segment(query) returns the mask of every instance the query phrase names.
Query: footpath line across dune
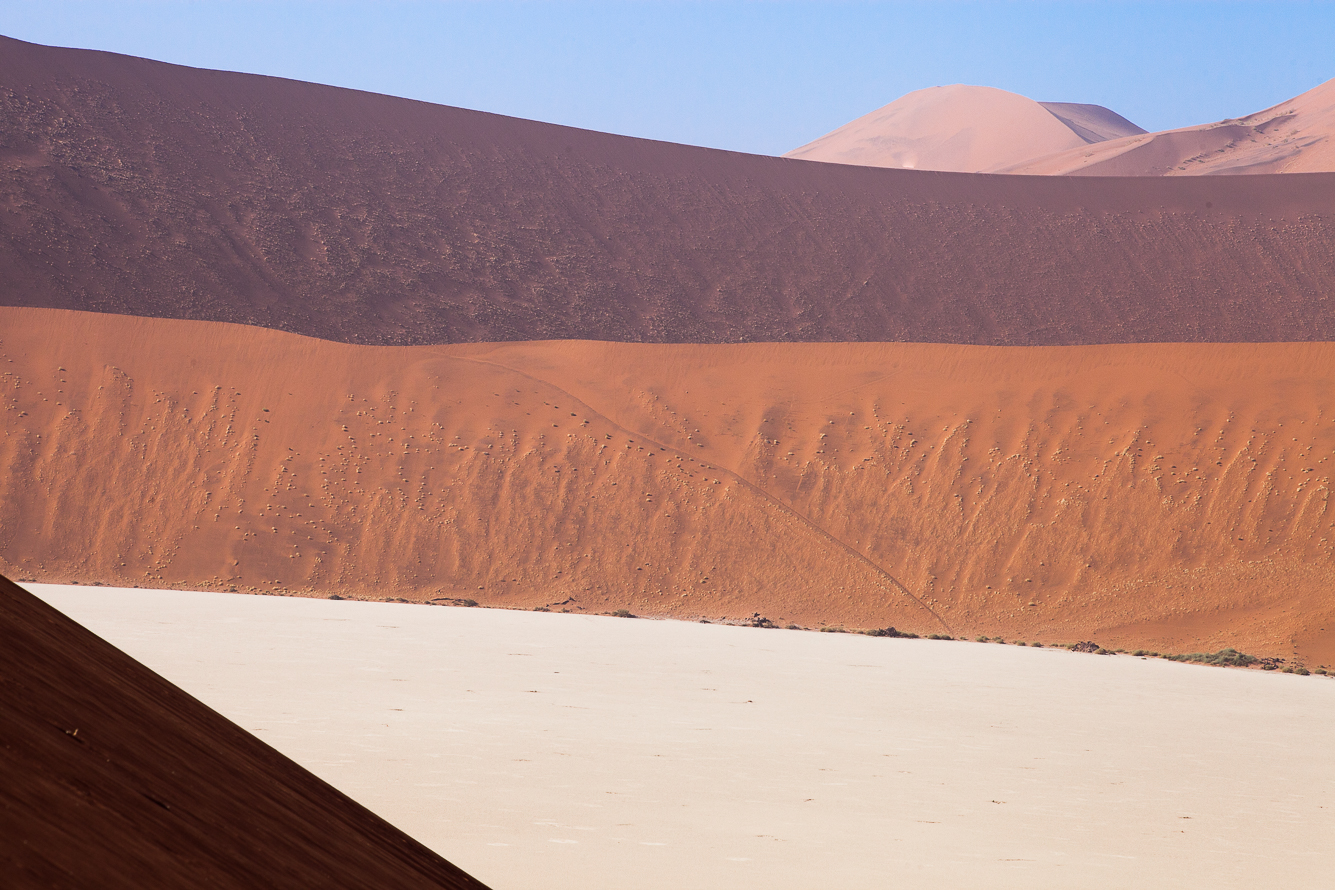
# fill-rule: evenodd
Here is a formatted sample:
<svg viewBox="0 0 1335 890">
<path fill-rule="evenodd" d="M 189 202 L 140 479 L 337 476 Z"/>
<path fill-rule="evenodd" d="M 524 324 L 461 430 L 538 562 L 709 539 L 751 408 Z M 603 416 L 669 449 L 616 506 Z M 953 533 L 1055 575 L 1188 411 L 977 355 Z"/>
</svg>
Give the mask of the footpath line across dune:
<svg viewBox="0 0 1335 890">
<path fill-rule="evenodd" d="M 4 309 L 0 362 L 0 571 L 43 580 L 286 591 L 378 598 L 468 598 L 489 605 L 719 618 L 763 614 L 775 621 L 905 629 L 1062 642 L 1084 639 L 1171 652 L 1236 649 L 1324 664 L 1335 661 L 1330 481 L 1335 441 L 1335 344 L 1130 345 L 1074 348 L 1007 348 L 909 344 L 769 344 L 706 346 L 549 342 L 422 347 L 354 347 L 247 327 L 44 310 Z"/>
</svg>

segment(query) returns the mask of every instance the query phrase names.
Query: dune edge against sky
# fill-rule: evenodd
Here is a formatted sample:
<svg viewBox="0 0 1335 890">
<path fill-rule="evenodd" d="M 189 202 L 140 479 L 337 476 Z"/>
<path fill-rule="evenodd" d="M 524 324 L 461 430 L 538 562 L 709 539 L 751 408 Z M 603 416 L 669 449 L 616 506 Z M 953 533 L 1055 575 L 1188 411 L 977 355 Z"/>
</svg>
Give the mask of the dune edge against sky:
<svg viewBox="0 0 1335 890">
<path fill-rule="evenodd" d="M 1335 316 L 1326 307 L 1335 286 L 1335 175 L 1132 178 L 991 176 L 864 168 L 761 157 L 634 139 L 292 81 L 186 68 L 105 53 L 47 48 L 4 39 L 0 62 L 0 126 L 8 148 L 0 159 L 0 200 L 15 211 L 0 216 L 0 304 L 253 324 L 346 342 L 389 345 L 553 339 L 595 339 L 640 342 L 913 341 L 1016 345 L 1140 342 L 1335 340 Z"/>
</svg>

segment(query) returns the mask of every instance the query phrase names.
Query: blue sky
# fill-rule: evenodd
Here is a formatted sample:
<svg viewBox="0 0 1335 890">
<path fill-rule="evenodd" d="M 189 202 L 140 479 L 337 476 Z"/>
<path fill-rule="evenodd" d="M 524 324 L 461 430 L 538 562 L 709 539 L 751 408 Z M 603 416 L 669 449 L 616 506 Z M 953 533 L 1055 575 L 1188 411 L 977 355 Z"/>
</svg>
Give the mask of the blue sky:
<svg viewBox="0 0 1335 890">
<path fill-rule="evenodd" d="M 1261 110 L 1335 76 L 1335 2 L 986 3 L 922 2 L 476 2 L 327 2 L 183 0 L 0 1 L 0 33 L 34 42 L 110 50 L 185 64 L 291 77 L 624 134 L 759 153 L 779 154 L 917 88 L 959 82 L 1001 87 L 1041 100 L 1103 103 L 1150 130 L 1201 123 Z"/>
</svg>

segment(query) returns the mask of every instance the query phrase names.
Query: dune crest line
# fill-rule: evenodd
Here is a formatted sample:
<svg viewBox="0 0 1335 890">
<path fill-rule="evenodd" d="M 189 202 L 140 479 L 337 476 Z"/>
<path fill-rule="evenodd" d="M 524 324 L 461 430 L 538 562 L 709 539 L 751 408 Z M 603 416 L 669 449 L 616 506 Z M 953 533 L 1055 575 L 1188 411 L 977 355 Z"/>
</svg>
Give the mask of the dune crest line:
<svg viewBox="0 0 1335 890">
<path fill-rule="evenodd" d="M 640 342 L 922 342 L 1021 345 L 1176 342 L 1335 341 L 1335 252 L 1335 172 L 1274 176 L 1125 178 L 986 175 L 881 169 L 756 156 L 628 138 L 281 79 L 186 68 L 106 53 L 48 48 L 0 37 L 0 139 L 6 147 L 0 201 L 22 211 L 0 215 L 0 304 L 251 324 L 344 342 L 387 345 L 562 339 Z"/>
</svg>

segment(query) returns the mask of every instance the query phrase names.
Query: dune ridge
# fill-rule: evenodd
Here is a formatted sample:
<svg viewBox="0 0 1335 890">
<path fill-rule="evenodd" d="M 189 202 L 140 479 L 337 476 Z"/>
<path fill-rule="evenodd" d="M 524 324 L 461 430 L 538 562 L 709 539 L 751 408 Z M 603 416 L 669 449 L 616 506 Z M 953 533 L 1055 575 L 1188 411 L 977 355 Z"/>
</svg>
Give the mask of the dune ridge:
<svg viewBox="0 0 1335 890">
<path fill-rule="evenodd" d="M 1310 173 L 1335 170 L 1335 78 L 1294 98 L 1245 117 L 1155 133 L 1128 136 L 1085 147 L 1077 147 L 1001 167 L 997 172 L 1036 175 L 1115 176 L 1171 176 Z"/>
<path fill-rule="evenodd" d="M 1146 131 L 1103 106 L 1074 103 L 1043 103 L 997 88 L 956 84 L 916 90 L 811 142 L 785 153 L 784 157 L 850 165 L 972 173 L 989 172 L 1039 157 Z"/>
<path fill-rule="evenodd" d="M 365 887 L 485 890 L 483 885 L 228 720 L 7 579 L 0 576 L 0 703 L 6 718 L 0 722 L 0 787 L 6 802 L 0 809 L 0 867 L 11 890 L 54 887 L 145 888 Z"/>
<path fill-rule="evenodd" d="M 1335 176 L 1124 179 L 993 176 L 863 168 L 752 156 L 620 137 L 274 78 L 198 70 L 105 53 L 49 48 L 0 38 L 0 219 L 0 304 L 252 324 L 339 341 L 386 345 L 554 339 L 590 339 L 637 342 L 898 341 L 1023 345 L 1141 342 L 1334 340 Z"/>
<path fill-rule="evenodd" d="M 1335 663 L 1330 454 L 1335 453 L 1335 346 L 1328 344 L 1181 344 L 1014 348 L 921 344 L 778 344 L 676 345 L 549 342 L 413 347 L 356 347 L 241 326 L 13 308 L 1 311 L 0 571 L 37 580 L 476 602 L 509 607 L 742 620 L 758 612 L 775 621 L 1069 642 L 1082 639 L 1179 653 L 1233 647 L 1262 655 Z"/>
</svg>

